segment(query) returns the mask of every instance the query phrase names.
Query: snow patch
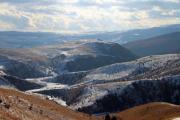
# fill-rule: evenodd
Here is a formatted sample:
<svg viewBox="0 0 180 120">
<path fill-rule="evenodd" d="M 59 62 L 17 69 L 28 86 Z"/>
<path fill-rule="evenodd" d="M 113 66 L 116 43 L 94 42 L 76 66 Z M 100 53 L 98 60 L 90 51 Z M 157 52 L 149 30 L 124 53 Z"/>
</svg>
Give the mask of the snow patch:
<svg viewBox="0 0 180 120">
<path fill-rule="evenodd" d="M 68 86 L 63 84 L 55 83 L 46 83 L 46 86 L 42 88 L 30 90 L 26 92 L 35 92 L 47 90 L 56 89 L 61 89 L 69 87 Z"/>
<path fill-rule="evenodd" d="M 173 120 L 180 120 L 180 117 L 172 119 Z"/>
<path fill-rule="evenodd" d="M 66 107 L 67 106 L 66 102 L 59 98 L 53 98 L 53 102 L 54 101 L 61 105 Z"/>
<path fill-rule="evenodd" d="M 60 53 L 66 56 L 70 55 L 67 51 L 63 51 Z"/>
<path fill-rule="evenodd" d="M 0 70 L 3 70 L 4 68 L 4 66 L 0 65 Z"/>
</svg>

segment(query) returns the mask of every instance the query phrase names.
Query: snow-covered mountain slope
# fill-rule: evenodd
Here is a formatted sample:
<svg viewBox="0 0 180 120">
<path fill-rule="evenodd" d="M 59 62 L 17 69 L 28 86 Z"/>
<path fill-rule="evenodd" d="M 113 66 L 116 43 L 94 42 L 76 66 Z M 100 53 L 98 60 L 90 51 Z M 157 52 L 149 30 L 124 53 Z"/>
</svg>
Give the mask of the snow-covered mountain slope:
<svg viewBox="0 0 180 120">
<path fill-rule="evenodd" d="M 69 84 L 69 85 L 81 83 L 82 84 L 94 84 L 119 81 L 129 81 L 139 79 L 153 79 L 163 77 L 165 76 L 178 75 L 180 70 L 180 54 L 168 54 L 166 55 L 160 55 L 150 56 L 138 59 L 133 61 L 120 63 L 116 63 L 111 65 L 104 66 L 99 68 L 84 72 L 73 72 L 65 74 L 57 75 L 59 76 L 47 81 L 50 82 L 65 84 Z"/>
<path fill-rule="evenodd" d="M 11 86 L 10 82 L 3 78 L 4 75 L 7 75 L 2 71 L 0 69 L 0 86 Z"/>
<path fill-rule="evenodd" d="M 80 102 L 75 103 L 71 106 L 81 111 L 91 113 L 113 112 L 126 109 L 129 108 L 139 105 L 151 102 L 167 102 L 176 104 L 180 104 L 180 76 L 173 76 L 169 77 L 163 78 L 156 80 L 152 79 L 146 80 L 141 80 L 128 82 L 128 84 L 123 84 L 122 82 L 118 83 L 114 83 L 113 87 L 107 87 L 107 86 L 112 84 L 103 84 L 99 86 L 97 85 L 91 87 L 89 91 L 89 94 L 82 96 L 78 99 L 82 102 Z M 96 94 L 90 91 L 94 90 L 95 87 L 95 92 Z M 104 92 L 103 96 L 101 94 Z"/>
<path fill-rule="evenodd" d="M 0 49 L 0 65 L 8 74 L 16 76 L 22 78 L 34 78 L 52 76 L 70 71 L 70 72 L 74 72 L 88 70 L 107 65 L 119 62 L 123 62 L 135 59 L 137 57 L 129 51 L 118 44 L 117 43 L 105 42 L 99 42 L 96 40 L 82 40 L 84 41 L 68 42 L 64 42 L 63 44 L 44 46 L 36 48 L 22 49 Z"/>
<path fill-rule="evenodd" d="M 82 82 L 82 78 L 83 78 L 91 71 L 81 71 L 77 72 L 70 72 L 57 75 L 59 76 L 53 77 L 50 79 L 44 79 L 43 81 L 47 82 L 48 83 L 57 83 L 69 85 L 73 85 L 78 84 Z"/>
<path fill-rule="evenodd" d="M 118 63 L 95 69 L 85 72 L 73 72 L 59 75 L 55 77 L 48 79 L 40 80 L 47 84 L 51 85 L 56 84 L 56 87 L 45 87 L 48 89 L 36 89 L 29 92 L 33 92 L 51 96 L 56 97 L 63 100 L 73 109 L 78 109 L 90 113 L 99 112 L 103 112 L 103 110 L 110 111 L 114 111 L 108 107 L 106 109 L 102 108 L 101 110 L 101 104 L 101 99 L 103 104 L 104 97 L 112 96 L 114 99 L 114 94 L 121 93 L 121 91 L 127 91 L 133 85 L 137 83 L 141 85 L 141 81 L 144 81 L 142 87 L 143 90 L 149 87 L 145 85 L 152 81 L 154 86 L 158 86 L 156 90 L 161 89 L 159 86 L 166 86 L 166 83 L 160 82 L 153 82 L 158 79 L 163 82 L 164 78 L 171 86 L 171 78 L 177 82 L 179 81 L 179 77 L 175 77 L 180 75 L 180 54 L 170 54 L 166 55 L 151 56 L 138 59 L 130 62 Z M 129 107 L 125 103 L 123 107 L 118 106 L 118 110 L 124 109 Z M 100 109 L 93 109 L 97 104 L 97 100 Z M 135 101 L 139 97 L 138 95 L 131 99 Z M 144 101 L 147 102 L 152 102 L 157 99 L 150 99 L 150 101 Z M 174 86 L 179 87 L 174 85 L 171 92 L 176 92 L 173 88 Z M 130 94 L 137 94 L 132 91 L 131 90 Z M 62 84 L 68 85 L 62 88 Z M 140 100 L 141 102 L 137 104 L 145 103 L 141 100 Z M 172 99 L 168 102 L 174 102 Z M 120 97 L 124 97 L 124 93 Z M 136 105 L 136 104 L 132 104 L 132 106 Z M 163 101 L 167 99 L 162 99 Z"/>
<path fill-rule="evenodd" d="M 65 42 L 62 44 L 55 45 L 51 46 L 47 46 L 36 48 L 35 47 L 32 51 L 38 54 L 48 56 L 46 57 L 51 58 L 52 67 L 53 66 L 56 70 L 56 72 L 60 73 L 63 71 L 75 72 L 79 71 L 83 71 L 93 69 L 102 66 L 119 62 L 123 62 L 135 59 L 137 57 L 134 55 L 129 51 L 118 44 L 110 42 L 105 42 L 94 40 L 80 40 L 82 41 L 70 42 Z"/>
<path fill-rule="evenodd" d="M 30 50 L 24 49 L 2 49 L 1 47 L 0 52 L 0 63 L 1 69 L 2 69 L 7 73 L 12 75 L 15 76 L 23 78 L 31 78 L 42 77 L 48 75 L 47 73 L 48 65 L 48 60 L 45 56 L 41 56 L 31 52 Z"/>
<path fill-rule="evenodd" d="M 75 78 L 75 80 L 78 80 L 79 78 L 79 82 L 83 82 L 86 81 L 90 82 L 101 81 L 101 79 L 104 83 L 104 81 L 108 82 L 108 80 L 111 81 L 118 79 L 122 79 L 122 81 L 126 80 L 135 79 L 134 77 L 138 77 L 142 76 L 142 78 L 148 78 L 161 77 L 170 75 L 174 74 L 174 75 L 178 74 L 178 73 L 180 54 L 168 54 L 166 55 L 160 55 L 150 56 L 138 59 L 133 61 L 121 63 L 117 63 L 110 65 L 109 65 L 88 71 L 80 72 L 73 72 L 61 74 L 59 76 L 52 80 L 49 80 L 49 82 L 62 83 L 68 84 L 68 80 L 70 82 L 72 82 L 71 79 Z M 154 71 L 159 72 L 160 72 L 158 75 L 154 73 Z M 170 69 L 165 69 L 167 68 L 172 68 Z M 155 74 L 152 76 L 150 75 Z"/>
<path fill-rule="evenodd" d="M 138 59 L 134 61 L 122 63 L 116 63 L 108 66 L 102 67 L 99 68 L 92 71 L 86 76 L 83 79 L 83 81 L 105 81 L 120 80 L 124 81 L 133 79 L 152 78 L 166 76 L 174 74 L 179 74 L 180 60 L 180 54 L 169 54 L 165 55 L 162 55 L 150 56 Z"/>
<path fill-rule="evenodd" d="M 21 91 L 25 91 L 35 89 L 42 88 L 43 86 L 43 85 L 35 83 L 36 82 L 33 82 L 25 80 L 22 79 L 14 76 L 9 75 L 0 70 L 0 86 L 7 87 L 9 87 L 21 90 Z"/>
<path fill-rule="evenodd" d="M 20 90 L 35 93 L 46 95 L 52 97 L 55 99 L 67 104 L 70 108 L 85 112 L 92 113 L 121 110 L 148 102 L 152 102 L 155 100 L 161 100 L 179 104 L 176 100 L 176 91 L 179 91 L 178 81 L 180 73 L 180 54 L 173 54 L 150 56 L 134 60 L 137 57 L 129 51 L 118 44 L 110 42 L 106 42 L 94 40 L 88 41 L 82 40 L 84 41 L 66 42 L 62 44 L 43 46 L 35 48 L 23 49 L 0 49 L 0 65 L 1 75 L 0 80 L 2 81 L 2 85 L 8 86 L 12 86 Z M 143 91 L 150 91 L 148 95 L 155 94 L 155 92 L 149 88 L 149 83 L 157 92 L 157 97 L 153 99 L 149 98 L 149 96 L 142 97 L 146 93 Z M 164 95 L 166 91 L 160 86 L 165 86 L 169 87 L 171 93 L 167 93 L 175 95 L 172 98 L 168 96 L 168 100 Z M 114 100 L 112 106 L 115 104 L 115 107 L 105 106 L 107 104 L 106 99 L 110 104 Z M 132 98 L 126 95 L 133 94 Z M 158 98 L 158 95 L 163 98 Z M 138 87 L 142 87 L 142 90 Z"/>
</svg>

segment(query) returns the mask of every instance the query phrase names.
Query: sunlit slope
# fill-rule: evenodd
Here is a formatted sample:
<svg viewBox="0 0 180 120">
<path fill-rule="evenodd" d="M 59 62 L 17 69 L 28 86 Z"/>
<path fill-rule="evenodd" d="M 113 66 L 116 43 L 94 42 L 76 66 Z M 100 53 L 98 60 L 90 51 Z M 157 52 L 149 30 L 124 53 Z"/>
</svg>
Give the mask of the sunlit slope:
<svg viewBox="0 0 180 120">
<path fill-rule="evenodd" d="M 171 33 L 163 35 L 156 37 L 151 38 L 143 40 L 136 41 L 132 42 L 130 42 L 124 45 L 124 47 L 125 47 L 130 50 L 134 52 L 136 54 L 140 56 L 156 55 L 165 54 L 169 54 L 180 53 L 180 32 L 173 32 L 175 33 Z"/>
<path fill-rule="evenodd" d="M 0 119 L 5 120 L 89 120 L 91 119 L 96 120 L 95 118 L 91 117 L 88 115 L 70 110 L 57 104 L 57 103 L 44 99 L 41 98 L 37 96 L 25 94 L 21 92 L 10 89 L 8 89 L 0 88 Z"/>
<path fill-rule="evenodd" d="M 160 103 L 156 102 L 158 103 L 152 103 L 144 105 L 139 106 L 126 110 L 122 112 L 114 114 L 121 120 L 175 120 L 175 118 L 180 118 L 180 106 L 175 105 L 166 103 Z"/>
</svg>

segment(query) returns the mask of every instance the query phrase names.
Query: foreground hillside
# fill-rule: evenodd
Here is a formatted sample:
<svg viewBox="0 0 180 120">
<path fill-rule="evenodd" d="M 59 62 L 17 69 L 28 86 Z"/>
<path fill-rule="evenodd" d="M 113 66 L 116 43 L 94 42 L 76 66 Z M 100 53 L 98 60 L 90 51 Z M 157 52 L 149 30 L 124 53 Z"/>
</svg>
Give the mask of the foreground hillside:
<svg viewBox="0 0 180 120">
<path fill-rule="evenodd" d="M 21 92 L 16 91 L 16 90 L 0 88 L 0 119 L 3 120 L 89 120 L 91 119 L 96 120 L 96 119 L 85 114 L 76 112 L 68 109 L 57 104 L 57 103 L 47 100 L 43 99 L 38 96 L 25 94 Z"/>
<path fill-rule="evenodd" d="M 123 46 L 130 50 L 134 52 L 136 54 L 140 56 L 158 55 L 161 54 L 169 54 L 180 53 L 180 32 L 173 32 L 175 33 L 171 33 L 163 35 L 156 37 L 151 38 L 137 41 L 131 42 L 128 43 Z"/>
<path fill-rule="evenodd" d="M 143 105 L 136 107 L 132 108 L 119 113 L 114 114 L 112 115 L 118 116 L 116 117 L 120 120 L 179 120 L 180 118 L 180 106 L 172 105 L 174 104 L 160 103 L 153 103 L 149 104 Z"/>
<path fill-rule="evenodd" d="M 52 101 L 45 99 L 40 98 L 40 96 L 34 95 L 30 95 L 11 89 L 0 88 L 0 119 L 3 120 L 104 120 L 104 115 L 96 117 L 81 113 L 70 110 L 67 108 L 63 107 Z M 132 108 L 119 113 L 117 112 L 110 115 L 110 116 L 115 117 L 119 120 L 171 120 L 175 120 L 180 117 L 180 107 L 175 105 L 164 103 L 150 103 L 152 104 L 148 104 Z"/>
</svg>

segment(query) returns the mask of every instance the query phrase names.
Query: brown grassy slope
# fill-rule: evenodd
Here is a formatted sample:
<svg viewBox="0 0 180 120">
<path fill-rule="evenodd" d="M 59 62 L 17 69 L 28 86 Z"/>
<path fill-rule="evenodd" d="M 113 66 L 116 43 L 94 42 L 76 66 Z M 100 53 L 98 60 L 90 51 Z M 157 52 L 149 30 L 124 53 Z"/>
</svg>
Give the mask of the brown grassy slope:
<svg viewBox="0 0 180 120">
<path fill-rule="evenodd" d="M 45 100 L 37 96 L 28 95 L 21 92 L 15 90 L 9 89 L 0 88 L 0 120 L 97 120 L 97 118 L 81 113 L 73 111 L 61 106 L 54 102 L 53 101 Z M 120 120 L 171 120 L 174 118 L 180 117 L 180 106 L 176 106 L 171 104 L 163 103 L 151 103 L 149 104 L 143 105 L 132 108 L 119 113 L 112 114 L 111 116 L 115 116 Z M 102 120 L 105 118 L 101 116 L 99 119 Z"/>
<path fill-rule="evenodd" d="M 171 104 L 165 103 L 151 103 L 149 104 L 143 105 L 132 108 L 119 113 L 114 114 L 116 117 L 117 115 L 118 120 L 172 120 L 174 118 L 180 117 L 180 106 L 176 106 Z"/>
<path fill-rule="evenodd" d="M 96 120 L 94 117 L 81 113 L 73 111 L 59 105 L 52 101 L 41 99 L 40 97 L 36 96 L 28 95 L 21 92 L 10 89 L 8 89 L 0 88 L 0 120 L 89 120 L 91 119 Z"/>
</svg>

